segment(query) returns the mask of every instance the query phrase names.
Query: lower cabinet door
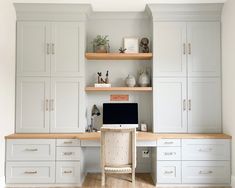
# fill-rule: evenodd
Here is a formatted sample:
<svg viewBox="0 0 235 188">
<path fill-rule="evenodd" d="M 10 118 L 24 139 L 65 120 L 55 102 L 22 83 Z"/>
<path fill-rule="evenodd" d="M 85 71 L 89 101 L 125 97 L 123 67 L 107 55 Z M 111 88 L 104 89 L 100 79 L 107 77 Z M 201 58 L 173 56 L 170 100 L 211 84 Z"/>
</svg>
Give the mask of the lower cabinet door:
<svg viewBox="0 0 235 188">
<path fill-rule="evenodd" d="M 160 184 L 166 184 L 181 183 L 181 161 L 157 161 L 157 183 Z"/>
<path fill-rule="evenodd" d="M 56 162 L 56 183 L 69 183 L 80 184 L 80 162 Z"/>
<path fill-rule="evenodd" d="M 55 162 L 38 162 L 34 161 L 36 162 L 7 162 L 6 165 L 6 183 L 10 184 L 13 183 L 55 183 Z"/>
<path fill-rule="evenodd" d="M 186 183 L 189 184 L 193 183 L 200 184 L 230 184 L 230 162 L 228 161 L 183 161 L 182 164 L 182 183 Z"/>
<path fill-rule="evenodd" d="M 73 160 L 77 161 L 75 160 L 80 160 L 80 158 L 81 148 L 79 147 L 57 147 L 56 150 L 57 151 L 56 160 L 60 161 L 58 160 L 68 161 Z"/>
</svg>

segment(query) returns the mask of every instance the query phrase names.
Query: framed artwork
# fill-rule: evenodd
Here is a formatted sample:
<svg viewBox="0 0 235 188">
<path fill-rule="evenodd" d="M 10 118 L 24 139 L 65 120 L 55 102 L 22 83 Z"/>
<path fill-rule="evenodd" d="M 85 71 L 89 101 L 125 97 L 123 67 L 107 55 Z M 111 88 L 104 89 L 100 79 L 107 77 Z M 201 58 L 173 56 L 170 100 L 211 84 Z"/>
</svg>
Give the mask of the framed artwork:
<svg viewBox="0 0 235 188">
<path fill-rule="evenodd" d="M 124 38 L 124 49 L 126 49 L 125 53 L 139 53 L 139 42 L 138 38 L 132 38 L 126 37 L 128 38 Z"/>
</svg>

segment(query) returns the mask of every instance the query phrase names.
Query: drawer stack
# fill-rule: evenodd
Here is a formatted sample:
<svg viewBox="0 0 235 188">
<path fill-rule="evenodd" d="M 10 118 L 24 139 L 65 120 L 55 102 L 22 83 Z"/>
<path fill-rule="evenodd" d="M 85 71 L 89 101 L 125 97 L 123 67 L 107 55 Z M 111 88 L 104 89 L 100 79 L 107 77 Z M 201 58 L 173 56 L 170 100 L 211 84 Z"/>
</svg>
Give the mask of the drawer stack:
<svg viewBox="0 0 235 188">
<path fill-rule="evenodd" d="M 223 184 L 227 185 L 230 184 L 230 177 L 231 179 L 230 170 L 230 139 L 162 139 L 158 141 L 157 154 L 157 162 L 156 166 L 157 172 L 157 183 L 160 184 Z"/>
</svg>

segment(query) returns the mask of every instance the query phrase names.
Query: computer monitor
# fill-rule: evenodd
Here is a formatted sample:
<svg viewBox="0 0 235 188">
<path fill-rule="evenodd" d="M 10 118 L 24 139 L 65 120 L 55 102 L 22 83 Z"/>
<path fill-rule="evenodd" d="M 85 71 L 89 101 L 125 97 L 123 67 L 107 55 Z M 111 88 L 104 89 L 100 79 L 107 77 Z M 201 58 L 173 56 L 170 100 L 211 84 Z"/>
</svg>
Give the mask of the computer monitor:
<svg viewBox="0 0 235 188">
<path fill-rule="evenodd" d="M 106 127 L 138 127 L 138 104 L 136 103 L 104 103 L 103 106 L 103 126 Z"/>
</svg>

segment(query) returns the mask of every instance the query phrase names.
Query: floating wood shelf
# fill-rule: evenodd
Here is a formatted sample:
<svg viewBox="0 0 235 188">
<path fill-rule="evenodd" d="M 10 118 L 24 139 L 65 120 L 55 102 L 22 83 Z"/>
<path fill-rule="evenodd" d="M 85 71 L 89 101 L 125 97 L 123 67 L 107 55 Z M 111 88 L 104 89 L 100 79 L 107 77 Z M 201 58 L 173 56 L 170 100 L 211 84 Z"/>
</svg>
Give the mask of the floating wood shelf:
<svg viewBox="0 0 235 188">
<path fill-rule="evenodd" d="M 152 91 L 152 87 L 105 87 L 107 88 L 103 87 L 87 87 L 86 86 L 85 91 L 141 91 L 145 92 Z"/>
<path fill-rule="evenodd" d="M 88 60 L 151 60 L 153 55 L 151 54 L 153 53 L 86 53 L 85 56 Z"/>
</svg>

